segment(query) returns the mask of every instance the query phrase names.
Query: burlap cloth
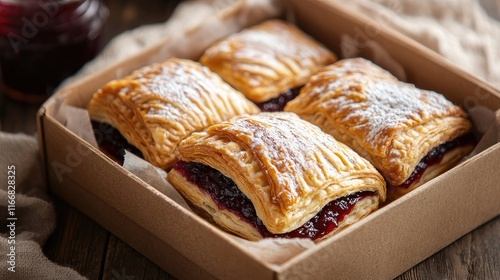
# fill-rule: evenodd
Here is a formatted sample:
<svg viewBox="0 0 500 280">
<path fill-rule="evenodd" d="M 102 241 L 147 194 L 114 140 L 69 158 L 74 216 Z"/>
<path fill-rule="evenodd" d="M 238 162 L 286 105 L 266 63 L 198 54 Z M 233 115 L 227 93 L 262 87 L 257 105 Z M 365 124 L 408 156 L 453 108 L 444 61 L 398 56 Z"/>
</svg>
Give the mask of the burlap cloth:
<svg viewBox="0 0 500 280">
<path fill-rule="evenodd" d="M 341 2 L 373 18 L 380 24 L 390 26 L 441 54 L 466 70 L 479 76 L 500 88 L 500 69 L 497 65 L 500 60 L 500 23 L 488 16 L 476 0 L 452 0 L 444 1 L 422 0 L 417 1 L 411 0 L 394 1 L 390 0 L 353 0 Z M 0 133 L 0 166 L 1 170 L 0 215 L 8 224 L 13 221 L 7 218 L 15 216 L 15 233 L 16 259 L 15 274 L 7 269 L 11 266 L 8 262 L 12 240 L 9 227 L 1 227 L 0 250 L 2 257 L 0 264 L 0 279 L 85 279 L 75 271 L 52 262 L 45 257 L 41 249 L 54 229 L 56 216 L 47 194 L 40 168 L 38 145 L 35 137 L 19 134 Z M 117 60 L 122 59 L 154 43 L 158 40 L 179 28 L 195 24 L 203 20 L 203 16 L 212 13 L 223 6 L 230 4 L 233 0 L 208 0 L 182 3 L 168 22 L 138 28 L 123 34 L 112 40 L 99 56 L 87 65 L 76 75 L 65 82 L 68 83 L 98 70 Z M 9 166 L 15 166 L 15 214 L 9 217 L 8 206 L 10 198 L 7 187 Z"/>
</svg>

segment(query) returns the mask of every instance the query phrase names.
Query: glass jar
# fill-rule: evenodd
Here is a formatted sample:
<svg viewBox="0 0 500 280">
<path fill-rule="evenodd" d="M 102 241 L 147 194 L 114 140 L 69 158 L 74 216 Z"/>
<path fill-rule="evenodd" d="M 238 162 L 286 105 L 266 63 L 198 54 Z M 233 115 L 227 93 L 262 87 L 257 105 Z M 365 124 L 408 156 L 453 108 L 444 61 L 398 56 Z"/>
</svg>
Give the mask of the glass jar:
<svg viewBox="0 0 500 280">
<path fill-rule="evenodd" d="M 14 99 L 32 103 L 40 103 L 49 97 L 57 86 L 66 78 L 80 69 L 84 63 L 93 58 L 100 49 L 100 42 L 103 26 L 108 16 L 108 10 L 100 0 L 0 0 L 0 91 Z"/>
</svg>

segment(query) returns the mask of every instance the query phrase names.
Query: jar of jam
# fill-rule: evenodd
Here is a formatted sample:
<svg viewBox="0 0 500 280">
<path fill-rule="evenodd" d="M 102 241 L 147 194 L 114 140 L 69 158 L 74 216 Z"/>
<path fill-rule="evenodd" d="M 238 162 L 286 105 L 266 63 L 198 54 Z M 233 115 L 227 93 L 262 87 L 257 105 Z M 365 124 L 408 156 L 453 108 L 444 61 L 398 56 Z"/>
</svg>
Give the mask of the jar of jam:
<svg viewBox="0 0 500 280">
<path fill-rule="evenodd" d="M 14 99 L 31 103 L 40 103 L 49 97 L 57 86 L 67 77 L 73 74 L 81 68 L 83 64 L 94 57 L 100 49 L 100 42 L 103 26 L 108 16 L 108 10 L 100 0 L 0 0 L 0 92 Z"/>
</svg>

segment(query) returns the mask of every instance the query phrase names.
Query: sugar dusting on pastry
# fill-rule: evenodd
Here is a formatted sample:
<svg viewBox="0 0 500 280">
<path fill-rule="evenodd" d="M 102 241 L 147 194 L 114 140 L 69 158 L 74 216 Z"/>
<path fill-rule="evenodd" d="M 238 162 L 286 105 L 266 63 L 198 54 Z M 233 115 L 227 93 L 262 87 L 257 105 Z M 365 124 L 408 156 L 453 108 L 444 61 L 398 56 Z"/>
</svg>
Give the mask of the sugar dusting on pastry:
<svg viewBox="0 0 500 280">
<path fill-rule="evenodd" d="M 342 60 L 326 67 L 313 76 L 300 92 L 299 96 L 285 106 L 285 111 L 294 112 L 303 118 L 319 126 L 325 131 L 348 145 L 370 161 L 392 185 L 400 185 L 410 176 L 421 159 L 434 147 L 457 138 L 471 130 L 471 123 L 466 119 L 467 113 L 437 92 L 420 89 L 411 84 L 399 81 L 388 72 L 365 59 L 358 58 Z"/>
<path fill-rule="evenodd" d="M 355 78 L 344 80 L 347 85 L 351 85 L 348 90 L 343 91 L 344 94 L 335 99 L 331 100 L 332 107 L 330 113 L 332 113 L 334 118 L 338 118 L 338 122 L 347 126 L 354 120 L 358 124 L 350 129 L 357 133 L 365 134 L 363 138 L 363 142 L 368 142 L 365 147 L 374 146 L 377 150 L 383 148 L 387 152 L 386 148 L 390 143 L 398 132 L 421 123 L 424 123 L 432 119 L 450 115 L 462 115 L 460 109 L 440 94 L 432 91 L 419 90 L 412 85 L 400 82 L 396 83 L 392 81 L 381 80 L 361 81 Z M 364 96 L 365 101 L 355 103 L 359 110 L 350 110 L 346 112 L 341 111 L 341 108 L 346 108 L 347 103 L 353 103 L 353 99 L 359 99 L 359 95 Z M 337 111 L 341 113 L 337 116 Z"/>
<path fill-rule="evenodd" d="M 177 144 L 193 132 L 201 130 L 208 126 L 241 114 L 252 114 L 260 111 L 257 106 L 245 98 L 243 94 L 233 89 L 218 76 L 207 68 L 196 62 L 184 59 L 170 58 L 164 62 L 151 65 L 138 70 L 126 77 L 109 83 L 95 94 L 89 104 L 88 109 L 92 119 L 107 122 L 116 127 L 127 140 L 141 151 L 147 160 L 157 166 L 168 170 L 175 161 L 177 156 Z"/>
<path fill-rule="evenodd" d="M 300 119 L 295 113 L 275 112 L 236 117 L 229 121 L 214 125 L 201 132 L 194 133 L 180 143 L 179 148 L 181 161 L 201 163 L 217 170 L 235 182 L 240 190 L 251 200 L 259 217 L 268 230 L 273 233 L 285 233 L 298 228 L 313 217 L 328 203 L 341 197 L 363 191 L 373 192 L 377 194 L 377 201 L 384 201 L 386 196 L 386 185 L 384 179 L 372 165 L 349 148 L 307 121 Z M 246 154 L 245 159 L 241 158 L 241 151 Z"/>
<path fill-rule="evenodd" d="M 401 131 L 426 122 L 432 119 L 448 116 L 465 117 L 465 113 L 462 109 L 449 101 L 442 95 L 433 91 L 421 90 L 412 85 L 398 81 L 389 73 L 368 61 L 359 58 L 345 61 L 341 61 L 326 67 L 311 78 L 309 83 L 303 88 L 302 92 L 307 92 L 289 103 L 285 109 L 300 114 L 315 114 L 311 111 L 317 110 L 319 114 L 324 114 L 336 128 L 350 135 L 354 135 L 369 153 L 380 156 L 387 156 L 390 151 L 389 147 L 397 134 Z"/>
<path fill-rule="evenodd" d="M 287 23 L 276 20 L 273 20 L 232 35 L 207 50 L 205 56 L 220 55 L 226 54 L 234 59 L 233 67 L 264 67 L 265 69 L 259 69 L 255 68 L 254 78 L 277 77 L 277 72 L 290 72 L 296 74 L 305 70 L 301 69 L 309 67 L 316 63 L 321 63 L 320 58 L 327 50 L 323 48 L 319 48 L 317 43 L 294 27 Z M 248 68 L 248 73 L 252 73 L 251 68 Z"/>
<path fill-rule="evenodd" d="M 272 194 L 272 200 L 288 208 L 293 207 L 295 201 L 300 192 L 307 192 L 313 191 L 309 188 L 315 184 L 311 181 L 321 177 L 326 181 L 343 177 L 338 174 L 353 169 L 360 170 L 371 164 L 363 160 L 355 161 L 351 159 L 358 156 L 352 150 L 339 148 L 338 143 L 330 136 L 324 133 L 317 127 L 298 118 L 294 113 L 262 113 L 251 118 L 239 118 L 230 125 L 225 127 L 220 131 L 234 135 L 241 141 L 250 146 L 254 154 L 259 160 L 264 170 L 269 173 L 271 178 L 276 178 L 269 183 L 274 185 L 275 193 Z M 318 170 L 311 167 L 317 164 L 321 165 L 322 174 L 314 173 Z"/>
<path fill-rule="evenodd" d="M 322 67 L 336 61 L 336 56 L 322 45 L 291 24 L 278 20 L 270 20 L 260 24 L 246 29 L 214 44 L 206 50 L 200 61 L 237 89 L 244 93 L 249 99 L 258 102 L 263 102 L 275 97 L 292 88 L 303 85 L 310 76 Z"/>
<path fill-rule="evenodd" d="M 132 95 L 136 94 L 136 97 L 131 98 L 131 101 L 136 102 L 139 110 L 147 110 L 147 114 L 152 115 L 157 115 L 163 119 L 166 115 L 171 120 L 179 122 L 186 121 L 186 114 L 196 115 L 214 119 L 218 122 L 224 119 L 229 115 L 245 113 L 243 107 L 247 105 L 246 100 L 240 99 L 228 100 L 233 95 L 240 95 L 235 91 L 222 81 L 218 76 L 211 72 L 206 68 L 194 62 L 187 60 L 171 59 L 161 64 L 155 64 L 136 73 L 135 77 L 142 86 L 140 92 L 128 93 Z M 214 107 L 215 100 L 219 102 L 216 106 L 224 106 L 223 110 L 206 110 L 205 106 Z"/>
</svg>

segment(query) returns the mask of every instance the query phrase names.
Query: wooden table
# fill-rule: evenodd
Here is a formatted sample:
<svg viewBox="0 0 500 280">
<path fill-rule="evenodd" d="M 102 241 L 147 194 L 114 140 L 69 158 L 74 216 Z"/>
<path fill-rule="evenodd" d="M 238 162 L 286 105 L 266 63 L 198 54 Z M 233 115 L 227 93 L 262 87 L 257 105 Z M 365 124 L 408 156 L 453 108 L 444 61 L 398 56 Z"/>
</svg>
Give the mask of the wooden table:
<svg viewBox="0 0 500 280">
<path fill-rule="evenodd" d="M 56 197 L 52 197 L 57 211 L 57 225 L 56 229 L 45 245 L 44 251 L 49 259 L 59 264 L 71 267 L 83 275 L 91 279 L 176 279 L 144 257 L 98 224 Z M 451 244 L 401 275 L 396 279 L 500 279 L 500 217 L 497 217 Z M 107 41 L 118 33 L 140 25 L 164 21 L 169 17 L 175 7 L 181 0 L 172 1 L 150 0 L 146 1 L 128 0 L 124 1 L 112 0 L 105 0 L 110 10 L 110 18 L 106 28 L 105 36 Z M 0 127 L 2 131 L 15 132 L 23 132 L 31 134 L 36 132 L 35 116 L 38 106 L 19 103 L 0 95 Z M 494 0 L 482 0 L 488 8 L 488 12 L 499 19 L 500 4 Z"/>
</svg>

